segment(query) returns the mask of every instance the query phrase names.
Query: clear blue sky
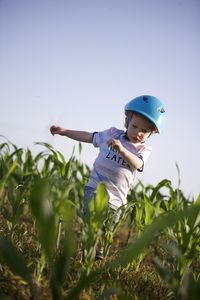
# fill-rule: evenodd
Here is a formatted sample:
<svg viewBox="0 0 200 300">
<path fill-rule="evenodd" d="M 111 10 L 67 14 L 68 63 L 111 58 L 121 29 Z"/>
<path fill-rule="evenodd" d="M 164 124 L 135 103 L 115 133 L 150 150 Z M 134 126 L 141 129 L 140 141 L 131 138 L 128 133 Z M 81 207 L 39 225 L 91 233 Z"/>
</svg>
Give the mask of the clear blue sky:
<svg viewBox="0 0 200 300">
<path fill-rule="evenodd" d="M 144 173 L 137 176 L 144 182 L 155 184 L 164 178 L 170 179 L 176 188 L 177 182 L 177 174 L 175 163 L 179 165 L 181 173 L 181 187 L 187 196 L 199 194 L 200 146 L 199 132 L 200 92 L 200 58 L 200 1 L 196 0 L 98 0 L 56 0 L 0 0 L 0 8 L 0 134 L 4 135 L 19 147 L 28 147 L 35 152 L 42 150 L 33 145 L 35 141 L 49 142 L 64 154 L 68 158 L 76 142 L 60 137 L 51 137 L 49 131 L 50 124 L 57 124 L 67 128 L 94 131 L 103 130 L 113 126 L 124 129 L 124 105 L 133 98 L 141 94 L 151 94 L 161 99 L 165 103 L 167 114 L 167 124 L 163 134 L 152 137 L 149 141 L 153 151 L 145 167 Z M 97 150 L 91 145 L 83 145 L 82 160 L 91 166 L 97 154 Z"/>
</svg>

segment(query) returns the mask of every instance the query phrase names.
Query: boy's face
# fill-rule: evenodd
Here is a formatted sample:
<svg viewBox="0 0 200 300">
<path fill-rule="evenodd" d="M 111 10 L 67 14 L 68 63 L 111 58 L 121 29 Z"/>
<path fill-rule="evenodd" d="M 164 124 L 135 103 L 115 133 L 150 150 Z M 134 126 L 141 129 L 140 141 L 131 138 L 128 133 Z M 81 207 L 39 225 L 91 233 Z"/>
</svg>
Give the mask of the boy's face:
<svg viewBox="0 0 200 300">
<path fill-rule="evenodd" d="M 149 137 L 153 130 L 153 124 L 147 119 L 141 115 L 137 114 L 134 113 L 129 123 L 127 130 L 127 135 L 130 141 L 134 143 L 140 143 L 145 142 L 148 137 Z"/>
</svg>

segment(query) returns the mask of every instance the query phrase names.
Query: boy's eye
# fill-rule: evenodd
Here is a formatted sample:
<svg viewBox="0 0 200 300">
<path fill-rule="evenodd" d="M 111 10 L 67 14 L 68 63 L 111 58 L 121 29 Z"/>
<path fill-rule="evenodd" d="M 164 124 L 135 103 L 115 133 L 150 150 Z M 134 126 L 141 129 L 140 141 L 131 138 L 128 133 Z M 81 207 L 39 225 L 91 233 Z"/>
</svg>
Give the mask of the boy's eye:
<svg viewBox="0 0 200 300">
<path fill-rule="evenodd" d="M 143 133 L 150 133 L 151 132 L 150 128 L 149 130 L 145 130 L 144 128 Z"/>
</svg>

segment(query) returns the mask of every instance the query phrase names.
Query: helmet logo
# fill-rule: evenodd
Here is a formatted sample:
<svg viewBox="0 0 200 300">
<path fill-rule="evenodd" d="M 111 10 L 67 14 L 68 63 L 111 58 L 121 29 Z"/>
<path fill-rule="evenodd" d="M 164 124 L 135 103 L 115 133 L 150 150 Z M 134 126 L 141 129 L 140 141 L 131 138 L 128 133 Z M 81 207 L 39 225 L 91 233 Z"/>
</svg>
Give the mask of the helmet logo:
<svg viewBox="0 0 200 300">
<path fill-rule="evenodd" d="M 164 113 L 165 111 L 164 107 L 160 107 L 159 109 L 158 107 L 158 111 L 161 113 Z"/>
<path fill-rule="evenodd" d="M 148 103 L 148 97 L 144 96 L 143 97 L 143 101 L 147 103 Z"/>
</svg>

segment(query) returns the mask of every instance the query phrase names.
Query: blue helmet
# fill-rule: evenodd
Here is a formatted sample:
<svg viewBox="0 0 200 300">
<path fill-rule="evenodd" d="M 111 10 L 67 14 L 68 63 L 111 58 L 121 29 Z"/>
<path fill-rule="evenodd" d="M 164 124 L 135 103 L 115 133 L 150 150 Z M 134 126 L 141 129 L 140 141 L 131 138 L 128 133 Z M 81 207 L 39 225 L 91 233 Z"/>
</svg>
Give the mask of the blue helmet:
<svg viewBox="0 0 200 300">
<path fill-rule="evenodd" d="M 127 111 L 131 111 L 136 112 L 142 115 L 152 122 L 156 127 L 159 133 L 160 133 L 162 128 L 164 124 L 165 110 L 163 106 L 163 103 L 157 98 L 153 96 L 147 95 L 142 95 L 131 100 L 125 107 L 125 112 Z"/>
</svg>

